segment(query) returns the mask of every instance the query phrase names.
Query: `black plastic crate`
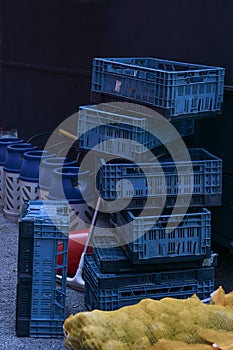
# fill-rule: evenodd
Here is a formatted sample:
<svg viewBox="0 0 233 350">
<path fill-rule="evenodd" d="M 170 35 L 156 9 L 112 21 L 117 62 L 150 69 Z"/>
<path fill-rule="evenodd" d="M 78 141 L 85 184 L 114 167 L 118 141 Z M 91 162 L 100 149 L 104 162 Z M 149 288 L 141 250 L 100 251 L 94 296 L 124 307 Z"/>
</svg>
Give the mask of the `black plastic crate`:
<svg viewBox="0 0 233 350">
<path fill-rule="evenodd" d="M 166 261 L 166 263 L 160 262 L 155 263 L 151 264 L 132 264 L 128 258 L 124 250 L 125 247 L 119 246 L 119 242 L 117 238 L 114 234 L 109 233 L 109 235 L 96 237 L 93 240 L 93 246 L 92 244 L 93 251 L 98 267 L 102 273 L 116 273 L 133 272 L 137 272 L 160 271 L 170 269 L 175 269 L 194 268 L 203 266 L 208 267 L 217 267 L 218 254 L 211 252 L 209 257 L 206 257 L 202 259 L 196 258 L 198 259 L 183 258 L 183 260 L 181 256 L 180 261 L 173 261 L 172 258 L 170 262 Z"/>
<path fill-rule="evenodd" d="M 19 222 L 19 230 L 18 251 L 18 272 L 19 276 L 21 275 L 25 275 L 32 276 L 33 264 L 34 243 L 34 239 L 33 235 L 34 225 L 33 221 L 30 220 L 26 222 L 22 223 L 21 219 Z"/>
<path fill-rule="evenodd" d="M 145 298 L 160 299 L 164 297 L 183 298 L 187 298 L 195 294 L 201 299 L 207 299 L 214 290 L 214 267 L 165 271 L 161 272 L 151 272 L 111 274 L 105 274 L 101 273 L 97 265 L 93 254 L 85 256 L 85 305 L 90 310 L 96 309 L 105 310 L 114 310 L 121 307 L 134 304 Z"/>
<path fill-rule="evenodd" d="M 154 271 L 150 271 L 146 273 L 137 272 L 133 273 L 109 274 L 103 274 L 98 268 L 94 254 L 89 254 L 85 256 L 85 281 L 92 281 L 95 286 L 99 289 L 105 289 L 118 288 L 143 284 L 150 284 L 154 285 L 161 284 L 163 281 L 167 283 L 178 282 L 182 281 L 186 279 L 189 280 L 196 279 L 200 282 L 207 280 L 213 277 L 213 268 L 203 268 L 176 270 L 166 270 L 162 272 Z"/>
<path fill-rule="evenodd" d="M 20 277 L 22 278 L 18 278 L 17 287 L 16 311 L 16 335 L 19 337 L 29 337 L 30 335 L 30 330 L 31 310 L 32 288 L 32 277 Z"/>
</svg>

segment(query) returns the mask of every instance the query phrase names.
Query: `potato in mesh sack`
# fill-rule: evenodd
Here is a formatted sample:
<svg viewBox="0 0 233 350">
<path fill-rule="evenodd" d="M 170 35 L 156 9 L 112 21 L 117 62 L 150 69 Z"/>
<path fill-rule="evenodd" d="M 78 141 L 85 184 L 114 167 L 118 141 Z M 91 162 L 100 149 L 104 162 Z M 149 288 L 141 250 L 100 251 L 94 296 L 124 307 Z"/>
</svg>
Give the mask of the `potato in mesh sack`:
<svg viewBox="0 0 233 350">
<path fill-rule="evenodd" d="M 211 300 L 211 304 L 220 305 L 228 307 L 233 309 L 233 291 L 227 294 L 225 294 L 225 292 L 222 287 L 221 285 L 216 291 L 212 293 Z"/>
<path fill-rule="evenodd" d="M 64 324 L 65 342 L 67 349 L 86 350 L 162 350 L 171 349 L 204 350 L 212 349 L 233 350 L 233 308 L 213 304 L 209 305 L 204 304 L 195 296 L 184 300 L 169 298 L 165 298 L 159 301 L 149 299 L 145 299 L 135 305 L 127 306 L 115 311 L 105 311 L 95 310 L 91 312 L 83 312 L 67 318 Z"/>
</svg>

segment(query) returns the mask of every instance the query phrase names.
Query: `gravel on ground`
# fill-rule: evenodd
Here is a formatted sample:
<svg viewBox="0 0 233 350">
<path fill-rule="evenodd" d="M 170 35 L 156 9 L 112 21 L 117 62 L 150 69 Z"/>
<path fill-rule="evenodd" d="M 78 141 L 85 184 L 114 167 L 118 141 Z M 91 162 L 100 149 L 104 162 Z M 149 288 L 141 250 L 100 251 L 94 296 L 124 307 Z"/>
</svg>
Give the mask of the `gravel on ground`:
<svg viewBox="0 0 233 350">
<path fill-rule="evenodd" d="M 64 338 L 56 339 L 21 337 L 17 337 L 15 332 L 16 316 L 16 296 L 17 274 L 18 237 L 18 224 L 5 219 L 2 213 L 0 213 L 0 292 L 0 349 L 3 350 L 52 350 L 50 349 L 62 350 L 66 349 L 64 345 Z M 66 310 L 66 318 L 70 315 L 85 310 L 84 303 L 84 294 L 71 289 L 67 287 Z"/>
</svg>

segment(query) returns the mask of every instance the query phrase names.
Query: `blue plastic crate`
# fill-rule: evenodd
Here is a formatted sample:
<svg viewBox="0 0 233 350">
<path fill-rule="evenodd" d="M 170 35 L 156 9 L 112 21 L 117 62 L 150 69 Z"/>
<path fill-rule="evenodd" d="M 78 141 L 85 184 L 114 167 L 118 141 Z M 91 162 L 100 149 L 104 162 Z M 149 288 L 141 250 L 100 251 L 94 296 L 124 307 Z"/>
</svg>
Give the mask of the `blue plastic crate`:
<svg viewBox="0 0 233 350">
<path fill-rule="evenodd" d="M 94 237 L 92 244 L 93 251 L 98 267 L 102 273 L 123 273 L 127 272 L 152 271 L 159 271 L 171 269 L 181 269 L 188 268 L 205 266 L 206 267 L 216 267 L 217 265 L 218 254 L 211 252 L 211 255 L 207 254 L 202 260 L 199 254 L 197 257 L 184 256 L 180 256 L 179 260 L 167 259 L 166 263 L 162 262 L 158 259 L 156 263 L 133 264 L 128 258 L 122 246 L 119 246 L 119 240 L 117 236 L 109 232 L 109 235 Z"/>
<path fill-rule="evenodd" d="M 147 57 L 140 58 L 95 58 L 93 61 L 92 80 L 92 84 L 91 88 L 92 92 L 99 92 L 123 98 L 155 107 L 159 108 L 167 118 L 173 118 L 179 116 L 197 116 L 205 114 L 217 113 L 221 112 L 223 100 L 225 69 L 219 67 L 179 62 Z"/>
<path fill-rule="evenodd" d="M 192 269 L 174 270 L 159 272 L 124 273 L 118 274 L 104 274 L 100 272 L 93 255 L 89 255 L 85 257 L 85 304 L 89 310 L 97 309 L 104 310 L 114 310 L 124 306 L 131 305 L 137 303 L 144 298 L 160 299 L 164 297 L 187 298 L 195 294 L 201 299 L 207 299 L 214 290 L 214 267 Z"/>
<path fill-rule="evenodd" d="M 43 338 L 63 338 L 64 336 L 64 330 L 62 333 L 61 331 L 63 328 L 64 321 L 53 319 L 46 320 L 41 319 L 39 320 L 31 320 L 30 325 L 30 337 L 39 337 L 43 334 Z"/>
<path fill-rule="evenodd" d="M 144 130 L 149 130 L 155 134 L 162 134 L 166 138 L 163 142 L 170 142 L 174 141 L 174 136 L 164 132 L 164 125 L 158 122 L 156 123 L 149 111 L 141 106 L 136 106 L 128 104 L 125 110 L 121 104 L 115 104 L 110 105 L 86 106 L 79 107 L 78 115 L 77 136 L 80 148 L 89 150 L 95 148 L 103 153 L 125 157 L 135 158 L 144 153 L 148 149 L 152 149 L 161 145 L 160 140 Z M 194 134 L 195 123 L 194 119 L 174 121 L 173 125 L 181 137 L 189 136 Z M 127 143 L 131 140 L 139 144 Z M 120 138 L 120 142 L 115 140 Z"/>
<path fill-rule="evenodd" d="M 162 203 L 162 198 L 161 194 L 166 194 L 167 199 L 166 203 L 166 207 L 173 207 L 179 193 L 180 202 L 176 204 L 182 206 L 186 204 L 186 198 L 192 194 L 192 198 L 190 206 L 212 206 L 221 205 L 222 185 L 222 160 L 201 148 L 193 148 L 188 150 L 192 161 L 193 173 L 193 181 L 191 171 L 187 164 L 187 171 L 185 162 L 180 161 L 175 164 L 171 157 L 167 156 L 163 156 L 159 158 L 160 164 L 154 163 L 141 163 L 135 164 L 124 161 L 115 163 L 113 162 L 107 163 L 102 159 L 102 165 L 99 171 L 97 182 L 98 189 L 103 199 L 111 201 L 116 199 L 127 200 L 130 198 L 134 200 L 126 209 L 132 209 L 143 208 L 145 203 L 145 199 L 148 198 L 147 206 L 156 207 L 161 207 Z M 177 169 L 180 170 L 181 175 L 178 179 Z M 164 187 L 163 179 L 164 175 L 167 183 Z M 147 181 L 150 181 L 150 190 L 148 190 Z M 163 169 L 161 173 L 160 165 Z M 123 179 L 125 181 L 118 181 Z"/>
<path fill-rule="evenodd" d="M 63 324 L 65 317 L 66 284 L 68 253 L 69 219 L 68 202 L 58 201 L 30 201 L 24 205 L 19 222 L 19 239 L 21 250 L 19 250 L 18 267 L 17 308 L 16 330 L 17 336 L 44 337 L 63 337 Z M 60 285 L 56 285 L 56 276 L 58 268 L 63 278 Z M 27 314 L 27 319 L 23 316 L 24 310 L 30 310 L 30 314 Z M 30 245 L 27 243 L 30 238 Z M 28 299 L 24 298 L 27 294 Z"/>
<path fill-rule="evenodd" d="M 112 214 L 112 220 L 113 220 L 121 243 L 125 248 L 126 253 L 130 261 L 134 264 L 169 263 L 173 263 L 191 260 L 202 260 L 210 256 L 211 248 L 211 212 L 204 208 L 189 210 L 185 215 L 177 214 L 170 215 L 169 213 L 158 216 L 154 216 L 153 209 L 150 216 L 137 216 L 137 212 L 128 211 Z M 166 229 L 168 221 L 170 226 L 171 232 Z"/>
</svg>

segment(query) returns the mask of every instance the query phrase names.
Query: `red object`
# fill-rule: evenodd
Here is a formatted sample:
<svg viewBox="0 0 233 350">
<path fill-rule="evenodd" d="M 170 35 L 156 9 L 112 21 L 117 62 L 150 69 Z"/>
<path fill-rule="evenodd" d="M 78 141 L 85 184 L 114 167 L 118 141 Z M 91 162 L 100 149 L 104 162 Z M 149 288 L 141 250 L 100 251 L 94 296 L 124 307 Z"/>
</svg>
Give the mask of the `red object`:
<svg viewBox="0 0 233 350">
<path fill-rule="evenodd" d="M 89 232 L 88 230 L 75 230 L 77 231 L 72 231 L 69 233 L 68 254 L 68 270 L 67 275 L 72 278 L 75 274 L 78 267 L 79 263 Z M 58 256 L 58 264 L 62 264 L 62 256 Z M 58 251 L 62 251 L 62 246 L 58 246 Z M 59 270 L 57 272 L 59 275 Z M 91 248 L 88 249 L 91 251 Z"/>
</svg>

